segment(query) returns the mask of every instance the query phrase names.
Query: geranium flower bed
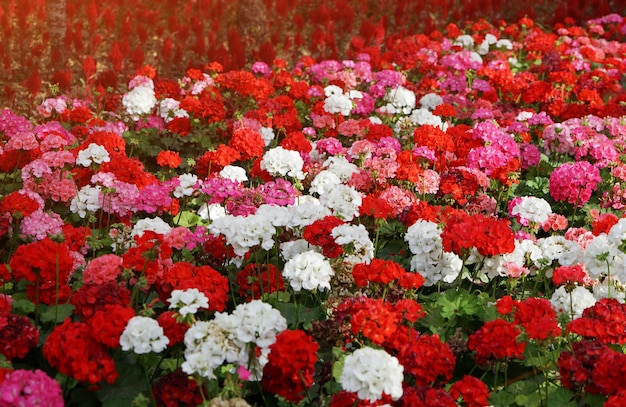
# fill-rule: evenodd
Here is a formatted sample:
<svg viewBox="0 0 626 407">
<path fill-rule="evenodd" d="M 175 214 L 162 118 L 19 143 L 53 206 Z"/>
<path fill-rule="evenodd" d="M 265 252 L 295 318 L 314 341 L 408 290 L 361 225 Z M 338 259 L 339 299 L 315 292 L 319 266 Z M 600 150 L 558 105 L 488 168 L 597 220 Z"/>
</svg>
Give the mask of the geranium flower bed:
<svg viewBox="0 0 626 407">
<path fill-rule="evenodd" d="M 580 26 L 568 25 L 548 32 L 527 18 L 500 27 L 481 21 L 462 29 L 451 24 L 443 33 L 400 37 L 382 54 L 369 47 L 349 60 L 319 60 L 304 56 L 294 67 L 279 59 L 251 64 L 250 69 L 228 70 L 216 62 L 173 79 L 146 64 L 135 71 L 124 92 L 101 94 L 88 89 L 45 97 L 32 116 L 5 109 L 0 114 L 0 254 L 0 405 L 103 406 L 249 406 L 459 406 L 621 406 L 626 398 L 626 290 L 626 219 L 626 165 L 623 161 L 626 131 L 625 54 L 626 19 L 613 13 Z"/>
</svg>

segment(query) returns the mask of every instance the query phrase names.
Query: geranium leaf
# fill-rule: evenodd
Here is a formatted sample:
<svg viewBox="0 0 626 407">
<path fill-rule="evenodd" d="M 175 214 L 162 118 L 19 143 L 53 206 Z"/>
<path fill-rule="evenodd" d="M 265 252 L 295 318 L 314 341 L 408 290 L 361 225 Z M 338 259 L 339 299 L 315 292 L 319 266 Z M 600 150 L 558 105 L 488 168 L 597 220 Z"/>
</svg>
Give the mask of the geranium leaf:
<svg viewBox="0 0 626 407">
<path fill-rule="evenodd" d="M 40 314 L 40 320 L 43 322 L 50 322 L 59 323 L 63 321 L 70 316 L 75 308 L 72 304 L 60 304 L 58 305 L 50 306 L 43 310 Z"/>
</svg>

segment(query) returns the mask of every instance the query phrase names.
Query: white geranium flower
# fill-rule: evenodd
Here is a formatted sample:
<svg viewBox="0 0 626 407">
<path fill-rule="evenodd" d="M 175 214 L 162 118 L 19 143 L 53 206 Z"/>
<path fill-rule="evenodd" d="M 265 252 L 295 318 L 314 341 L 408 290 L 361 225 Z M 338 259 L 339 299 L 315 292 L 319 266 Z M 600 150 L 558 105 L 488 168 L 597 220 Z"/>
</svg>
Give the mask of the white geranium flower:
<svg viewBox="0 0 626 407">
<path fill-rule="evenodd" d="M 185 316 L 191 314 L 195 314 L 201 308 L 209 309 L 209 301 L 205 294 L 200 291 L 196 288 L 191 288 L 184 290 L 173 290 L 168 301 L 170 304 L 169 309 L 176 309 L 180 315 Z"/>
<path fill-rule="evenodd" d="M 333 85 L 329 85 L 324 88 L 324 93 L 326 96 L 326 100 L 324 100 L 324 111 L 331 114 L 340 113 L 344 116 L 349 116 L 353 108 L 352 101 L 348 95 L 344 95 L 343 90 L 339 86 Z"/>
<path fill-rule="evenodd" d="M 147 317 L 139 316 L 135 316 L 129 320 L 120 338 L 120 343 L 122 350 L 126 351 L 130 350 L 137 354 L 145 354 L 150 352 L 154 352 L 158 353 L 164 350 L 169 342 L 169 340 L 164 334 L 163 329 L 156 320 Z"/>
<path fill-rule="evenodd" d="M 567 292 L 564 286 L 560 286 L 555 291 L 550 300 L 553 309 L 558 313 L 564 313 L 570 316 L 571 319 L 576 319 L 581 317 L 584 310 L 589 307 L 593 306 L 596 302 L 596 299 L 590 291 L 584 287 L 578 286 L 574 288 L 571 292 Z"/>
<path fill-rule="evenodd" d="M 321 195 L 330 191 L 338 185 L 341 184 L 340 178 L 334 173 L 328 170 L 323 170 L 317 174 L 311 183 L 309 190 L 312 193 L 316 193 Z"/>
<path fill-rule="evenodd" d="M 147 86 L 136 86 L 123 96 L 122 100 L 122 104 L 126 110 L 126 112 L 133 120 L 137 121 L 141 115 L 145 115 L 151 113 L 157 102 L 154 90 Z"/>
<path fill-rule="evenodd" d="M 436 107 L 443 103 L 443 98 L 440 96 L 434 93 L 430 93 L 425 95 L 419 101 L 422 108 L 427 109 L 430 111 L 434 110 Z"/>
<path fill-rule="evenodd" d="M 304 165 L 304 161 L 299 152 L 292 150 L 288 150 L 279 146 L 266 151 L 260 163 L 260 167 L 271 175 L 277 177 L 283 177 L 287 176 L 301 180 L 305 178 L 305 174 L 302 170 Z"/>
<path fill-rule="evenodd" d="M 227 215 L 226 209 L 220 204 L 208 204 L 204 203 L 198 210 L 197 213 L 200 218 L 204 220 L 214 220 Z"/>
<path fill-rule="evenodd" d="M 179 108 L 180 102 L 172 98 L 164 98 L 159 104 L 158 109 L 158 113 L 160 117 L 164 119 L 165 122 L 169 122 L 176 118 L 188 118 L 189 116 L 188 112 L 183 109 Z"/>
<path fill-rule="evenodd" d="M 342 372 L 339 381 L 342 387 L 345 391 L 357 393 L 359 399 L 373 402 L 382 398 L 383 394 L 388 394 L 393 400 L 397 400 L 402 396 L 403 392 L 402 383 L 404 378 L 403 375 L 404 368 L 399 362 L 397 358 L 390 355 L 384 350 L 367 347 L 363 347 L 355 351 L 345 358 Z"/>
<path fill-rule="evenodd" d="M 414 92 L 402 86 L 397 86 L 399 87 L 389 90 L 384 99 L 389 103 L 385 106 L 381 107 L 381 111 L 385 113 L 395 114 L 397 113 L 407 115 L 412 112 L 416 105 L 416 97 Z"/>
<path fill-rule="evenodd" d="M 274 245 L 274 236 L 276 233 L 276 227 L 268 220 L 256 215 L 242 216 L 225 215 L 217 218 L 208 226 L 210 232 L 216 235 L 223 235 L 226 239 L 227 243 L 232 246 L 234 251 L 237 256 L 243 256 L 253 247 L 259 245 L 266 250 L 270 250 Z"/>
<path fill-rule="evenodd" d="M 552 209 L 549 203 L 544 199 L 532 196 L 525 196 L 511 209 L 511 215 L 518 216 L 522 219 L 539 225 L 548 220 L 550 214 L 552 214 Z"/>
<path fill-rule="evenodd" d="M 593 279 L 598 279 L 604 275 L 609 275 L 613 277 L 617 277 L 620 281 L 626 281 L 626 254 L 620 250 L 618 246 L 610 240 L 608 235 L 602 233 L 589 242 L 585 248 L 583 254 L 583 260 L 589 275 Z"/>
<path fill-rule="evenodd" d="M 289 218 L 287 226 L 289 228 L 302 228 L 311 224 L 317 220 L 321 219 L 331 214 L 331 211 L 320 203 L 319 199 L 309 195 L 304 195 L 296 198 L 296 202 L 288 207 L 289 211 Z"/>
<path fill-rule="evenodd" d="M 298 254 L 285 263 L 282 274 L 289 282 L 294 291 L 299 292 L 304 288 L 306 290 L 318 290 L 322 291 L 330 289 L 330 280 L 335 273 L 325 256 L 320 253 L 313 250 L 308 250 Z"/>
<path fill-rule="evenodd" d="M 247 173 L 245 169 L 239 166 L 227 165 L 220 171 L 219 176 L 222 178 L 229 179 L 238 182 L 244 182 L 248 181 Z"/>
<path fill-rule="evenodd" d="M 153 218 L 146 218 L 138 220 L 132 229 L 131 236 L 137 236 L 141 237 L 145 231 L 151 231 L 160 234 L 164 235 L 168 233 L 172 228 L 169 224 L 159 217 Z"/>
<path fill-rule="evenodd" d="M 179 198 L 186 196 L 192 196 L 196 186 L 198 179 L 197 175 L 189 173 L 184 173 L 186 174 L 181 174 L 178 178 L 179 184 L 174 189 L 173 193 L 174 197 Z"/>
<path fill-rule="evenodd" d="M 359 215 L 359 209 L 362 203 L 362 196 L 358 191 L 351 187 L 343 184 L 339 184 L 334 188 L 320 196 L 320 203 L 330 209 L 334 215 L 350 222 L 354 217 Z"/>
<path fill-rule="evenodd" d="M 91 142 L 87 148 L 78 152 L 76 160 L 76 164 L 85 167 L 89 167 L 92 163 L 101 164 L 105 162 L 110 162 L 110 156 L 107 150 L 102 146 Z"/>
<path fill-rule="evenodd" d="M 357 166 L 349 161 L 343 156 L 332 156 L 327 159 L 323 164 L 324 168 L 338 176 L 342 183 L 350 179 L 353 173 L 357 172 L 359 170 Z"/>
<path fill-rule="evenodd" d="M 189 328 L 185 334 L 184 339 L 185 350 L 184 355 L 185 360 L 181 367 L 184 372 L 188 374 L 198 374 L 208 379 L 215 379 L 214 369 L 220 366 L 225 362 L 236 362 L 240 350 L 228 337 L 228 332 L 219 324 L 218 320 L 211 320 L 209 321 L 197 321 Z"/>
<path fill-rule="evenodd" d="M 351 264 L 364 263 L 370 263 L 374 256 L 374 246 L 364 225 L 343 224 L 332 228 L 331 235 L 334 239 L 336 244 L 344 246 L 348 245 L 352 250 L 347 251 L 344 257 L 344 261 Z"/>
<path fill-rule="evenodd" d="M 79 190 L 77 194 L 72 200 L 70 204 L 70 212 L 78 214 L 82 218 L 86 217 L 87 213 L 94 213 L 101 208 L 100 202 L 101 188 L 98 186 L 95 187 L 87 185 Z"/>
</svg>

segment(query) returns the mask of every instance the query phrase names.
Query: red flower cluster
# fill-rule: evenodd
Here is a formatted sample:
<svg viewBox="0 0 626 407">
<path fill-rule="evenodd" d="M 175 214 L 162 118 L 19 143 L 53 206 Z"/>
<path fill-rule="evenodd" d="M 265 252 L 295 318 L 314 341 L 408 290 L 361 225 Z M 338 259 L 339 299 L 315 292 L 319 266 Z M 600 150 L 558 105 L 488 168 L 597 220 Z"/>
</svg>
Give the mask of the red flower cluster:
<svg viewBox="0 0 626 407">
<path fill-rule="evenodd" d="M 71 322 L 68 317 L 62 325 L 57 325 L 47 339 L 43 347 L 43 354 L 50 365 L 58 370 L 63 374 L 74 378 L 79 381 L 95 384 L 105 380 L 109 383 L 114 383 L 118 376 L 114 361 L 111 356 L 107 353 L 106 348 L 93 337 L 90 327 L 84 322 Z"/>
<path fill-rule="evenodd" d="M 161 150 L 157 155 L 156 159 L 158 165 L 162 167 L 176 168 L 183 162 L 178 152 L 166 150 Z"/>
<path fill-rule="evenodd" d="M 69 294 L 68 277 L 73 268 L 73 260 L 66 244 L 54 242 L 49 237 L 45 239 L 31 243 L 18 246 L 9 263 L 14 281 L 26 280 L 32 285 L 32 289 L 27 291 L 30 301 L 51 305 L 57 302 L 56 296 L 59 291 L 64 294 Z M 64 296 L 58 300 L 62 301 L 68 297 Z M 39 290 L 36 290 L 34 285 L 38 286 Z"/>
<path fill-rule="evenodd" d="M 401 265 L 396 262 L 390 260 L 374 259 L 369 264 L 361 263 L 357 264 L 353 267 L 352 274 L 355 282 L 358 287 L 363 287 L 368 285 L 368 283 L 377 283 L 382 285 L 386 285 L 393 281 L 401 278 L 407 272 Z"/>
<path fill-rule="evenodd" d="M 577 285 L 584 286 L 591 284 L 591 280 L 585 269 L 584 264 L 579 263 L 571 266 L 560 266 L 554 269 L 552 279 L 553 284 L 556 286 L 565 285 L 573 288 Z"/>
<path fill-rule="evenodd" d="M 316 353 L 319 347 L 313 339 L 301 330 L 285 330 L 276 336 L 276 342 L 270 346 L 270 352 L 267 363 L 264 367 L 262 385 L 264 390 L 278 395 L 293 403 L 299 403 L 304 397 L 304 393 L 314 382 L 315 365 L 317 361 Z M 295 348 L 299 351 L 294 352 Z"/>
<path fill-rule="evenodd" d="M 172 291 L 178 289 L 183 290 L 191 288 L 196 288 L 202 292 L 209 300 L 209 310 L 214 311 L 223 311 L 226 307 L 226 303 L 228 299 L 229 282 L 227 278 L 211 267 L 207 265 L 198 267 L 188 262 L 175 262 L 159 280 L 155 282 L 155 287 L 161 301 L 166 304 L 171 295 Z"/>
<path fill-rule="evenodd" d="M 196 160 L 196 174 L 202 178 L 207 177 L 211 174 L 218 173 L 226 166 L 231 164 L 241 158 L 241 155 L 239 151 L 225 144 L 220 144 L 216 150 L 206 152 Z"/>
<path fill-rule="evenodd" d="M 395 405 L 399 407 L 457 407 L 457 404 L 450 394 L 448 394 L 443 388 L 436 388 L 426 385 L 415 387 L 405 387 L 404 392 L 402 397 Z"/>
<path fill-rule="evenodd" d="M 584 391 L 597 394 L 602 392 L 596 383 L 593 379 L 594 369 L 601 355 L 610 350 L 607 346 L 599 342 L 593 341 L 584 340 L 572 343 L 572 351 L 566 351 L 561 353 L 557 362 L 561 378 L 561 382 L 564 387 L 575 392 Z"/>
<path fill-rule="evenodd" d="M 25 317 L 6 312 L 0 313 L 0 354 L 4 355 L 9 360 L 17 359 L 25 357 L 30 350 L 38 345 L 39 332 L 35 326 Z"/>
<path fill-rule="evenodd" d="M 366 215 L 372 216 L 376 219 L 386 219 L 393 215 L 393 209 L 390 204 L 386 201 L 372 195 L 366 195 L 363 199 L 359 212 L 361 216 Z"/>
<path fill-rule="evenodd" d="M 239 128 L 233 132 L 231 139 L 229 141 L 228 146 L 240 152 L 243 160 L 246 160 L 254 158 L 261 157 L 264 153 L 265 146 L 263 138 L 259 132 L 248 128 Z"/>
<path fill-rule="evenodd" d="M 41 207 L 34 199 L 19 191 L 14 191 L 3 197 L 0 201 L 0 214 L 9 213 L 14 219 L 20 219 L 29 215 Z"/>
<path fill-rule="evenodd" d="M 450 395 L 456 400 L 462 399 L 464 404 L 461 405 L 471 407 L 482 407 L 490 405 L 488 400 L 489 396 L 489 390 L 484 382 L 473 376 L 465 375 L 462 379 L 453 383 L 449 390 Z"/>
<path fill-rule="evenodd" d="M 191 379 L 190 376 L 179 369 L 166 375 L 154 382 L 152 389 L 153 394 L 157 407 L 193 407 L 202 404 L 203 399 L 201 390 L 196 381 Z"/>
<path fill-rule="evenodd" d="M 355 335 L 361 334 L 375 344 L 380 345 L 388 341 L 395 333 L 402 320 L 402 316 L 395 311 L 393 305 L 381 299 L 373 299 L 365 297 L 353 297 L 340 304 L 336 309 L 340 312 L 346 312 L 349 316 L 351 332 Z"/>
<path fill-rule="evenodd" d="M 104 310 L 107 305 L 118 305 L 122 307 L 130 307 L 131 294 L 129 290 L 119 286 L 114 282 L 108 282 L 103 284 L 86 284 L 79 288 L 72 296 L 70 302 L 75 308 L 74 315 L 81 317 L 85 321 L 91 319 L 99 311 Z"/>
<path fill-rule="evenodd" d="M 506 296 L 499 299 L 496 304 L 498 312 L 503 315 L 514 313 L 514 323 L 522 326 L 530 339 L 544 340 L 561 334 L 561 330 L 558 324 L 556 313 L 548 300 L 541 298 L 531 297 L 521 301 L 513 300 L 510 296 Z"/>
<path fill-rule="evenodd" d="M 421 335 L 405 343 L 399 350 L 397 356 L 400 364 L 404 366 L 404 373 L 412 376 L 418 386 L 424 385 L 443 384 L 447 383 L 452 377 L 456 362 L 456 358 L 449 346 L 441 341 L 438 335 Z"/>
<path fill-rule="evenodd" d="M 441 234 L 443 246 L 446 251 L 450 251 L 462 256 L 465 250 L 475 247 L 482 256 L 493 256 L 501 254 L 511 253 L 515 247 L 515 238 L 510 226 L 510 221 L 505 219 L 497 219 L 480 214 L 472 215 L 460 215 L 451 216 L 446 223 Z"/>
<path fill-rule="evenodd" d="M 593 339 L 605 344 L 626 344 L 626 305 L 621 303 L 613 298 L 603 298 L 595 303 L 592 307 L 586 308 L 583 312 L 582 317 L 571 321 L 567 326 L 568 331 L 578 334 L 588 339 Z"/>
<path fill-rule="evenodd" d="M 272 264 L 251 263 L 247 265 L 237 274 L 236 281 L 239 287 L 239 295 L 249 301 L 252 299 L 260 299 L 262 294 L 285 290 L 284 280 L 279 270 Z"/>
<path fill-rule="evenodd" d="M 468 170 L 461 168 L 454 167 L 441 174 L 440 179 L 439 194 L 444 195 L 448 195 L 460 205 L 465 205 L 467 202 L 467 198 L 475 195 L 478 191 L 480 185 L 475 175 Z"/>
<path fill-rule="evenodd" d="M 525 348 L 525 343 L 516 341 L 521 333 L 518 327 L 514 324 L 501 319 L 497 319 L 492 321 L 487 322 L 480 328 L 469 336 L 467 345 L 469 350 L 474 351 L 477 363 L 481 364 L 485 364 L 492 361 L 512 359 L 521 357 Z"/>
<path fill-rule="evenodd" d="M 133 308 L 116 304 L 106 304 L 100 309 L 96 310 L 95 314 L 87 322 L 91 330 L 93 338 L 108 348 L 120 348 L 119 339 L 125 328 L 128 321 L 135 316 L 135 312 Z"/>
<path fill-rule="evenodd" d="M 332 216 L 328 216 L 316 221 L 304 228 L 303 238 L 309 243 L 321 247 L 323 255 L 330 258 L 335 258 L 343 254 L 343 247 L 337 244 L 331 234 L 332 230 L 337 226 L 341 225 L 345 222 L 339 218 Z"/>
<path fill-rule="evenodd" d="M 165 336 L 170 340 L 168 346 L 172 346 L 178 343 L 183 342 L 185 333 L 189 329 L 189 325 L 184 322 L 178 322 L 175 316 L 180 315 L 175 311 L 166 311 L 158 316 L 157 321 L 159 325 L 163 328 Z"/>
</svg>

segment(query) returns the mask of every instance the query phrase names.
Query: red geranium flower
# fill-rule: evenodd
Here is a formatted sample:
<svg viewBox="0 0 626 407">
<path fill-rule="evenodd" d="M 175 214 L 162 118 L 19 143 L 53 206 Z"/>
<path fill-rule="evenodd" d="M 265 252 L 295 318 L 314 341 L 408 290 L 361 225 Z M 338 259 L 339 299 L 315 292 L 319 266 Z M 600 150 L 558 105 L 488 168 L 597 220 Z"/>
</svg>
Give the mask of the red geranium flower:
<svg viewBox="0 0 626 407">
<path fill-rule="evenodd" d="M 4 355 L 9 360 L 17 359 L 25 357 L 32 348 L 36 347 L 38 343 L 39 333 L 36 327 L 25 317 L 5 312 L 0 312 L 0 354 Z"/>
<path fill-rule="evenodd" d="M 331 234 L 332 230 L 337 226 L 344 224 L 345 222 L 339 218 L 332 216 L 327 216 L 314 222 L 304 228 L 303 237 L 306 241 L 313 245 L 321 247 L 323 255 L 330 258 L 335 258 L 343 254 L 343 247 L 337 244 Z"/>
<path fill-rule="evenodd" d="M 202 404 L 203 400 L 201 389 L 198 385 L 198 383 L 180 369 L 159 378 L 152 386 L 152 393 L 156 402 L 158 407 L 193 407 Z"/>
<path fill-rule="evenodd" d="M 63 374 L 71 377 L 79 381 L 96 384 L 104 380 L 111 384 L 117 379 L 118 375 L 113 358 L 107 353 L 103 345 L 97 342 L 91 334 L 91 330 L 87 324 L 80 322 L 71 322 L 69 318 L 60 325 L 56 326 L 46 340 L 43 349 L 44 356 L 50 365 L 58 370 Z"/>
<path fill-rule="evenodd" d="M 583 312 L 582 317 L 571 321 L 567 326 L 568 331 L 578 334 L 588 339 L 593 339 L 605 344 L 626 344 L 626 305 L 621 303 L 613 298 L 603 298 L 595 303 L 592 307 L 586 308 Z"/>
<path fill-rule="evenodd" d="M 162 167 L 176 168 L 183 162 L 178 152 L 166 150 L 161 150 L 158 154 L 156 158 L 158 165 Z"/>
<path fill-rule="evenodd" d="M 521 332 L 514 324 L 501 319 L 498 319 L 488 322 L 475 332 L 469 336 L 467 345 L 469 349 L 475 352 L 475 359 L 480 364 L 484 364 L 490 361 L 512 359 L 521 357 L 525 348 L 525 343 L 516 341 Z"/>
<path fill-rule="evenodd" d="M 319 347 L 313 339 L 301 330 L 286 330 L 277 335 L 275 343 L 270 346 L 270 353 L 268 359 L 268 363 L 264 366 L 262 386 L 264 390 L 278 395 L 293 403 L 299 403 L 305 396 L 305 392 L 314 382 L 315 365 L 317 361 L 316 353 Z M 292 352 L 295 348 L 298 352 Z"/>
<path fill-rule="evenodd" d="M 463 405 L 469 407 L 483 407 L 490 404 L 488 400 L 489 395 L 489 391 L 485 383 L 477 378 L 467 375 L 465 375 L 462 379 L 453 383 L 449 390 L 450 395 L 457 400 L 462 397 Z"/>
</svg>

